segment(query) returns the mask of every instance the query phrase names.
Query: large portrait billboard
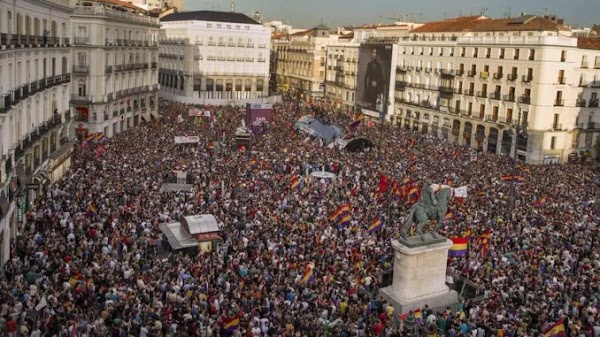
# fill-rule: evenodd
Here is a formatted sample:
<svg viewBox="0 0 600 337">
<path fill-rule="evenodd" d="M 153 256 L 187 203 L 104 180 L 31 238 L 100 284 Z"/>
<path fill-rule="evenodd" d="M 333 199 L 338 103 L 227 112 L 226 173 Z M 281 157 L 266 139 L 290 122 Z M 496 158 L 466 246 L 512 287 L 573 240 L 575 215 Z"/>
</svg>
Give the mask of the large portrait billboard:
<svg viewBox="0 0 600 337">
<path fill-rule="evenodd" d="M 389 44 L 361 44 L 359 49 L 358 62 L 357 94 L 356 99 L 357 105 L 370 110 L 382 112 L 383 108 L 384 95 L 389 92 L 393 45 Z"/>
</svg>

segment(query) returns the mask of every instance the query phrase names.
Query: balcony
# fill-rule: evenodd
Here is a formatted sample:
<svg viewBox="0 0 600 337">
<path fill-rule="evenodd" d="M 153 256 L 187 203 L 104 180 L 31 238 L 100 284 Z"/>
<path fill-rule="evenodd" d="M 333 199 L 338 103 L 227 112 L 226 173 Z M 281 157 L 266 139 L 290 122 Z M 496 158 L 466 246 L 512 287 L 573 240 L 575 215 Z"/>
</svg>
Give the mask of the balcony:
<svg viewBox="0 0 600 337">
<path fill-rule="evenodd" d="M 561 85 L 567 84 L 566 83 L 566 77 L 562 76 L 564 77 L 558 77 L 558 81 L 557 83 Z"/>
<path fill-rule="evenodd" d="M 65 84 L 70 82 L 71 80 L 71 74 L 69 73 L 64 73 L 66 74 L 62 74 L 62 79 L 61 83 Z"/>
<path fill-rule="evenodd" d="M 440 72 L 439 72 L 442 77 L 451 78 L 455 76 L 454 71 L 452 70 L 445 69 L 441 69 Z"/>
<path fill-rule="evenodd" d="M 589 106 L 590 108 L 593 107 L 597 108 L 599 105 L 599 100 L 597 99 L 592 99 L 591 101 L 590 99 Z"/>
<path fill-rule="evenodd" d="M 152 69 L 156 69 L 157 67 L 157 62 L 151 62 L 151 67 Z"/>
<path fill-rule="evenodd" d="M 554 104 L 554 106 L 559 107 L 565 106 L 564 105 L 564 99 L 555 99 Z"/>
<path fill-rule="evenodd" d="M 480 78 L 483 79 L 487 79 L 489 75 L 489 72 L 485 71 L 480 73 Z"/>
<path fill-rule="evenodd" d="M 581 68 L 588 68 L 589 66 L 588 62 L 586 61 L 587 62 L 582 62 L 581 64 Z"/>
<path fill-rule="evenodd" d="M 596 81 L 592 81 L 588 84 L 593 88 L 600 88 L 600 81 L 598 80 L 594 80 Z"/>
<path fill-rule="evenodd" d="M 527 105 L 531 104 L 531 97 L 527 96 L 520 96 L 518 100 L 518 103 L 522 104 L 526 104 Z"/>
<path fill-rule="evenodd" d="M 586 100 L 584 99 L 577 99 L 576 102 L 575 106 L 578 107 L 586 107 Z"/>
<path fill-rule="evenodd" d="M 454 87 L 440 86 L 439 89 L 440 93 L 448 95 L 453 95 L 455 91 L 455 89 Z"/>
<path fill-rule="evenodd" d="M 90 43 L 89 38 L 87 37 L 75 37 L 74 41 L 74 45 L 89 45 Z"/>
<path fill-rule="evenodd" d="M 113 72 L 113 67 L 111 66 L 106 66 L 105 69 L 105 74 L 109 74 Z"/>
<path fill-rule="evenodd" d="M 504 95 L 503 98 L 504 101 L 513 102 L 515 102 L 515 95 L 507 94 L 508 95 Z"/>
<path fill-rule="evenodd" d="M 594 69 L 600 69 L 600 63 L 595 63 L 594 65 Z"/>
<path fill-rule="evenodd" d="M 562 124 L 561 124 L 556 123 L 552 125 L 551 128 L 554 131 L 558 131 L 562 130 Z"/>
<path fill-rule="evenodd" d="M 489 93 L 489 99 L 500 100 L 501 98 L 501 93 L 499 92 L 493 92 Z"/>
<path fill-rule="evenodd" d="M 527 75 L 523 75 L 522 80 L 523 83 L 528 83 L 532 82 L 533 78 L 533 76 Z"/>
<path fill-rule="evenodd" d="M 512 82 L 516 81 L 518 77 L 519 76 L 515 73 L 511 74 L 508 74 L 507 77 L 507 81 Z"/>
<path fill-rule="evenodd" d="M 91 103 L 91 96 L 87 96 L 83 95 L 83 96 L 77 94 L 73 94 L 72 96 L 71 94 L 71 102 L 79 104 L 82 104 Z"/>
<path fill-rule="evenodd" d="M 405 81 L 396 81 L 396 90 L 401 91 L 405 90 L 406 86 L 407 86 L 407 82 Z"/>
<path fill-rule="evenodd" d="M 588 124 L 587 129 L 594 130 L 592 129 L 597 129 L 599 125 L 600 124 L 598 124 L 594 122 L 588 122 Z"/>
<path fill-rule="evenodd" d="M 474 90 L 472 89 L 467 89 L 464 91 L 464 95 L 470 96 L 474 96 Z"/>
<path fill-rule="evenodd" d="M 455 75 L 455 76 L 459 76 L 460 77 L 464 75 L 464 70 L 462 69 L 458 69 L 460 70 L 456 70 Z"/>
<path fill-rule="evenodd" d="M 85 65 L 74 65 L 73 68 L 73 73 L 76 74 L 89 74 L 89 66 Z"/>
<path fill-rule="evenodd" d="M 397 67 L 396 70 L 397 73 L 406 73 L 407 71 L 408 70 L 404 67 Z"/>
<path fill-rule="evenodd" d="M 468 72 L 467 75 L 467 76 L 472 78 L 476 76 L 477 72 L 473 70 L 472 70 Z"/>
<path fill-rule="evenodd" d="M 493 78 L 495 80 L 502 80 L 503 76 L 503 74 L 501 73 L 494 73 Z"/>
<path fill-rule="evenodd" d="M 487 98 L 487 92 L 485 91 L 477 91 L 477 97 L 482 98 Z"/>
<path fill-rule="evenodd" d="M 0 100 L 0 113 L 5 113 L 11 108 L 13 104 L 12 95 L 11 93 L 6 93 L 8 94 L 4 94 Z"/>
</svg>

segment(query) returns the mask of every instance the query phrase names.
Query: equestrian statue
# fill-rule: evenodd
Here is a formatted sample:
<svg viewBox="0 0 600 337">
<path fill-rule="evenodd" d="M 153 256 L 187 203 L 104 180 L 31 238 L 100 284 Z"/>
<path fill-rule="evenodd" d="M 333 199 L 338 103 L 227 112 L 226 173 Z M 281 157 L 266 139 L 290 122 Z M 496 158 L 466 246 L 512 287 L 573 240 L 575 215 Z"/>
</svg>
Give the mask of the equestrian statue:
<svg viewBox="0 0 600 337">
<path fill-rule="evenodd" d="M 413 223 L 417 223 L 417 228 L 414 235 L 421 235 L 421 240 L 425 241 L 423 230 L 424 226 L 431 220 L 436 220 L 436 226 L 432 233 L 435 238 L 439 237 L 437 231 L 443 222 L 444 222 L 447 211 L 447 205 L 452 195 L 452 190 L 449 188 L 443 188 L 436 193 L 432 188 L 430 183 L 426 183 L 422 190 L 422 195 L 419 201 L 410 208 L 408 215 L 403 226 L 402 237 L 406 238 L 407 234 Z"/>
</svg>

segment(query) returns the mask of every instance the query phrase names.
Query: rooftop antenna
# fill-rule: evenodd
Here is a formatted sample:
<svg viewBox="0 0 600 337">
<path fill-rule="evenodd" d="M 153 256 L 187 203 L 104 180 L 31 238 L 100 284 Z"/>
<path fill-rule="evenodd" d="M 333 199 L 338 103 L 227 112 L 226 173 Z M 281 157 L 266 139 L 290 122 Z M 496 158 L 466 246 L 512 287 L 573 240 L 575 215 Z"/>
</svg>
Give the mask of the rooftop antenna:
<svg viewBox="0 0 600 337">
<path fill-rule="evenodd" d="M 485 16 L 488 10 L 488 8 L 484 7 L 483 9 L 482 7 L 481 15 L 484 16 Z"/>
<path fill-rule="evenodd" d="M 231 0 L 231 12 L 234 13 L 235 11 L 235 0 Z"/>
</svg>

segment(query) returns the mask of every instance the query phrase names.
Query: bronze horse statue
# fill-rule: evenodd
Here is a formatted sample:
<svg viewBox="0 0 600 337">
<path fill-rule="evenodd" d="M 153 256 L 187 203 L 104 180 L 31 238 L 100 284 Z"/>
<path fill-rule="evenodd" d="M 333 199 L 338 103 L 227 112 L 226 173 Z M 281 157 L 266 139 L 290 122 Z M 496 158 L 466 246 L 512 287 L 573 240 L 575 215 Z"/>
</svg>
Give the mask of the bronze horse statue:
<svg viewBox="0 0 600 337">
<path fill-rule="evenodd" d="M 452 190 L 449 188 L 442 188 L 435 196 L 437 203 L 429 201 L 424 198 L 422 198 L 410 208 L 408 215 L 403 226 L 402 236 L 404 239 L 413 223 L 417 223 L 417 228 L 414 235 L 421 235 L 421 240 L 425 240 L 423 234 L 423 228 L 430 220 L 437 220 L 436 228 L 433 231 L 434 238 L 438 236 L 437 231 L 444 221 L 447 211 L 447 205 L 452 195 Z"/>
</svg>

